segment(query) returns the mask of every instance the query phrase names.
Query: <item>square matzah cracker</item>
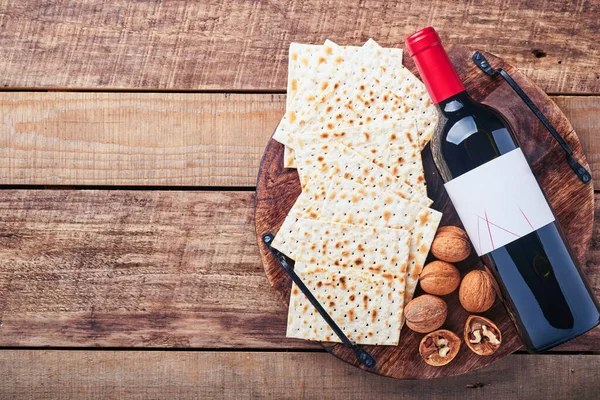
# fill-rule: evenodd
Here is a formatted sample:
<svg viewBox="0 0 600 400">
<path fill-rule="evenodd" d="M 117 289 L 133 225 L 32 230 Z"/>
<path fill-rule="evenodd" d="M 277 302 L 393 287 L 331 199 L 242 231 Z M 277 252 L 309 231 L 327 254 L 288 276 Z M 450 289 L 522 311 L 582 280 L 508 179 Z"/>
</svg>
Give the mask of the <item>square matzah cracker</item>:
<svg viewBox="0 0 600 400">
<path fill-rule="evenodd" d="M 337 178 L 333 179 L 326 191 L 326 201 L 319 206 L 318 212 L 314 214 L 321 220 L 338 223 L 353 224 L 374 227 L 383 227 L 401 229 L 410 231 L 411 237 L 409 249 L 409 259 L 406 285 L 405 304 L 411 300 L 417 285 L 418 279 L 423 267 L 442 215 L 437 211 L 413 202 L 409 202 L 383 190 L 361 186 L 351 181 Z"/>
<path fill-rule="evenodd" d="M 295 43 L 290 43 L 289 54 L 288 77 L 288 86 L 286 102 L 286 113 L 284 117 L 293 118 L 296 112 L 314 101 L 329 85 L 333 85 L 336 76 L 340 76 L 339 67 L 353 57 L 360 47 L 352 46 L 339 46 L 329 40 L 323 45 L 315 45 Z M 285 162 L 284 166 L 289 167 L 294 155 L 289 154 L 287 148 L 284 157 Z M 278 128 L 273 136 L 275 140 L 281 140 L 282 131 Z"/>
<path fill-rule="evenodd" d="M 401 123 L 393 122 L 387 122 L 369 127 L 337 127 L 333 129 L 307 133 L 293 136 L 297 143 L 304 143 L 308 141 L 321 139 L 324 143 L 331 141 L 342 143 L 366 158 L 370 159 L 380 167 L 386 169 L 393 175 L 401 179 L 406 184 L 416 189 L 423 197 L 427 197 L 423 167 L 421 156 L 421 150 L 418 143 L 418 131 L 416 125 L 408 120 Z"/>
<path fill-rule="evenodd" d="M 326 130 L 336 127 L 357 126 L 370 127 L 385 122 L 407 121 L 416 123 L 419 133 L 419 147 L 424 146 L 430 138 L 438 122 L 438 114 L 429 97 L 423 84 L 393 57 L 387 56 L 385 50 L 364 45 L 354 57 L 362 62 L 356 64 L 351 73 L 345 73 L 343 78 L 331 88 L 327 90 L 313 103 L 296 115 L 298 119 L 295 124 L 303 129 L 288 130 L 291 135 L 301 132 Z M 285 130 L 290 127 L 284 124 L 280 129 Z"/>
<path fill-rule="evenodd" d="M 373 273 L 398 273 L 403 269 L 407 259 L 410 240 L 410 233 L 404 230 L 340 224 L 308 219 L 293 219 L 287 218 L 279 230 L 273 242 L 272 246 L 297 262 L 313 265 L 330 266 L 336 269 L 352 268 Z"/>
<path fill-rule="evenodd" d="M 301 279 L 350 340 L 359 344 L 384 345 L 398 345 L 403 313 L 403 285 L 398 274 L 376 274 L 350 269 L 336 270 L 329 267 L 315 266 L 308 267 L 297 261 L 296 268 Z M 290 298 L 286 336 L 310 340 L 339 342 L 339 339 L 296 285 L 293 285 Z"/>
<path fill-rule="evenodd" d="M 366 186 L 383 188 L 396 194 L 401 197 L 426 205 L 431 204 L 431 200 L 422 196 L 419 191 L 396 178 L 388 172 L 343 144 L 335 142 L 324 142 L 319 138 L 312 137 L 306 140 L 297 138 L 296 155 L 298 172 L 303 191 L 315 190 L 329 183 L 331 178 L 336 176 L 354 181 Z"/>
</svg>

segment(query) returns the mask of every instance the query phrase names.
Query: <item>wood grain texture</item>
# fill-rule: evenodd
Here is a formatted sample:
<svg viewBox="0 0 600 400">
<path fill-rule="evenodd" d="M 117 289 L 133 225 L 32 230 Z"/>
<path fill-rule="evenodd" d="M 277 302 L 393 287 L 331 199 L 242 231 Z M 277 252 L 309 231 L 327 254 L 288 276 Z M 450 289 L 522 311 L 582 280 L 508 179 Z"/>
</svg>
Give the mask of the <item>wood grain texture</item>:
<svg viewBox="0 0 600 400">
<path fill-rule="evenodd" d="M 73 0 L 42 2 L 31 0 L 5 0 L 0 2 L 0 87 L 19 88 L 134 88 L 139 89 L 284 90 L 287 70 L 287 52 L 290 42 L 322 43 L 326 38 L 344 44 L 360 44 L 372 37 L 387 47 L 403 42 L 406 36 L 427 25 L 435 25 L 447 44 L 465 44 L 475 48 L 491 51 L 510 61 L 549 93 L 596 93 L 600 91 L 600 82 L 597 61 L 600 56 L 597 33 L 600 28 L 600 6 L 594 1 L 488 0 L 450 2 L 443 0 L 416 2 L 409 0 L 390 2 L 383 0 L 362 1 L 298 0 L 249 2 L 241 0 L 172 1 L 160 0 L 133 1 Z"/>
<path fill-rule="evenodd" d="M 1 190 L 0 196 L 0 346 L 19 346 L 175 348 L 239 348 L 317 349 L 318 345 L 310 342 L 285 338 L 287 310 L 269 285 L 259 258 L 254 231 L 253 207 L 254 193 L 246 192 L 22 190 Z M 596 294 L 600 296 L 600 241 L 593 240 L 585 270 Z M 558 351 L 600 351 L 600 328 L 562 346 Z M 597 209 L 594 236 L 600 238 L 600 209 Z"/>
<path fill-rule="evenodd" d="M 254 186 L 256 178 L 256 172 L 267 138 L 276 127 L 285 103 L 285 95 L 213 94 L 72 93 L 5 92 L 0 94 L 0 108 L 2 115 L 0 122 L 0 184 L 134 185 L 243 186 Z"/>
<path fill-rule="evenodd" d="M 0 192 L 0 346 L 76 346 L 245 348 L 282 347 L 308 347 L 305 342 L 284 338 L 286 311 L 267 283 L 257 253 L 253 230 L 253 192 L 97 191 L 9 190 Z"/>
<path fill-rule="evenodd" d="M 564 152 L 548 133 L 544 127 L 512 91 L 505 81 L 482 78 L 482 72 L 470 61 L 474 50 L 462 46 L 453 46 L 446 49 L 467 90 L 474 99 L 499 110 L 512 128 L 546 195 L 580 265 L 585 265 L 588 246 L 592 238 L 594 211 L 594 199 L 593 184 L 582 184 L 569 167 Z M 499 301 L 484 316 L 494 321 L 502 333 L 502 345 L 497 352 L 487 357 L 479 357 L 465 347 L 460 350 L 453 362 L 441 368 L 424 365 L 417 351 L 423 335 L 403 327 L 398 346 L 365 346 L 378 363 L 368 371 L 396 378 L 423 379 L 457 375 L 480 368 L 502 358 L 522 347 L 515 328 L 505 309 Z M 287 305 L 292 281 L 285 273 L 276 259 L 260 241 L 266 232 L 276 233 L 301 191 L 297 172 L 283 167 L 283 145 L 271 139 L 265 151 L 257 185 L 256 229 L 261 254 L 269 282 Z M 585 157 L 576 134 L 566 117 L 544 92 L 511 65 L 492 55 L 485 54 L 491 64 L 505 69 L 540 108 L 569 144 L 576 158 L 587 168 Z M 436 143 L 433 139 L 423 152 L 423 163 L 427 185 L 428 197 L 434 201 L 432 207 L 443 213 L 441 225 L 462 225 L 451 203 L 432 158 L 432 152 L 437 152 Z M 454 332 L 462 332 L 469 313 L 460 306 L 457 291 L 443 298 L 448 304 L 448 315 L 443 327 Z M 352 350 L 340 344 L 334 346 L 324 345 L 327 350 L 345 361 L 362 368 Z M 473 252 L 470 257 L 457 265 L 463 274 L 474 268 L 483 267 L 480 259 Z M 406 66 L 414 71 L 414 65 L 407 59 Z"/>
<path fill-rule="evenodd" d="M 594 399 L 600 386 L 600 355 L 543 355 L 539 356 L 513 355 L 487 368 L 457 377 L 425 381 L 393 380 L 357 370 L 324 353 L 192 352 L 70 351 L 7 351 L 0 352 L 0 375 L 4 378 L 0 390 L 0 397 L 8 399 L 121 399 L 204 399 L 208 398 L 243 399 L 269 398 L 278 399 L 318 398 L 329 399 L 505 399 Z"/>
<path fill-rule="evenodd" d="M 31 92 L 0 92 L 0 184 L 81 185 L 115 185 L 254 186 L 262 153 L 266 144 L 284 112 L 286 95 L 258 94 L 194 94 Z M 596 187 L 600 187 L 600 144 L 596 138 L 600 119 L 600 97 L 559 96 L 552 98 L 570 120 L 579 137 L 592 169 Z"/>
</svg>

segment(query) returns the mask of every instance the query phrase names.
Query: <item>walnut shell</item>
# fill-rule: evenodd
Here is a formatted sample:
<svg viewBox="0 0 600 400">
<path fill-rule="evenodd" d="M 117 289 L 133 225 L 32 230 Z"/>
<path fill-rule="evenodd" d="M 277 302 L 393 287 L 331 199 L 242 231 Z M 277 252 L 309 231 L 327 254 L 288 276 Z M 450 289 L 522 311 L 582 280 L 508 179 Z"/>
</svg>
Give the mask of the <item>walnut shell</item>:
<svg viewBox="0 0 600 400">
<path fill-rule="evenodd" d="M 465 275 L 460 285 L 459 294 L 459 299 L 462 306 L 466 311 L 477 313 L 484 312 L 491 308 L 495 301 L 496 294 L 494 288 L 494 282 L 492 276 L 484 270 L 474 270 Z"/>
<path fill-rule="evenodd" d="M 445 226 L 440 228 L 439 228 L 433 241 L 431 247 L 431 252 L 437 259 L 452 263 L 465 260 L 471 254 L 471 245 L 468 237 L 465 231 L 455 226 Z"/>
<path fill-rule="evenodd" d="M 502 336 L 500 331 L 496 325 L 489 319 L 475 315 L 471 315 L 467 320 L 464 329 L 464 340 L 468 347 L 475 353 L 479 355 L 485 356 L 493 354 L 500 346 L 502 341 Z"/>
<path fill-rule="evenodd" d="M 419 352 L 424 361 L 431 366 L 442 366 L 447 364 L 453 360 L 459 352 L 461 340 L 457 335 L 450 331 L 446 330 L 437 330 L 426 335 L 421 341 L 419 347 Z"/>
<path fill-rule="evenodd" d="M 426 333 L 437 329 L 442 326 L 446 319 L 447 315 L 447 305 L 445 301 L 438 297 L 426 294 L 418 297 L 410 301 L 405 308 L 406 325 L 412 330 L 419 333 Z"/>
<path fill-rule="evenodd" d="M 440 296 L 450 294 L 458 288 L 460 283 L 460 272 L 454 265 L 443 261 L 436 260 L 426 265 L 421 272 L 419 280 L 421 288 L 427 293 Z"/>
</svg>

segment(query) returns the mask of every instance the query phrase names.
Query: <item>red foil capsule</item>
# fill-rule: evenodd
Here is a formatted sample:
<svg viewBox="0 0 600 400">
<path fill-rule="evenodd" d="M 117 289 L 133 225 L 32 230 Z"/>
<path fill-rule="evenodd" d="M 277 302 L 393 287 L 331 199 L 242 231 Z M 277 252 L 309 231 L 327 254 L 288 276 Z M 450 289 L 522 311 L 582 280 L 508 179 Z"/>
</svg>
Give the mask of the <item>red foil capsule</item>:
<svg viewBox="0 0 600 400">
<path fill-rule="evenodd" d="M 439 36 L 433 27 L 427 27 L 418 31 L 407 38 L 405 42 L 409 54 L 414 60 L 423 81 L 432 100 L 436 104 L 452 96 L 465 90 L 465 89 L 448 56 L 442 45 L 441 40 Z"/>
</svg>

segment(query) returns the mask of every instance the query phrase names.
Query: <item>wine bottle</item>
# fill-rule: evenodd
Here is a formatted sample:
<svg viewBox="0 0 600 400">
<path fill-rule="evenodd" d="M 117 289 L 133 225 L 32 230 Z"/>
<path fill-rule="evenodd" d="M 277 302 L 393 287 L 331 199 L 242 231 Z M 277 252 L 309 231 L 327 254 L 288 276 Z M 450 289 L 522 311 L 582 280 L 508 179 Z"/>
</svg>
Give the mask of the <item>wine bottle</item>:
<svg viewBox="0 0 600 400">
<path fill-rule="evenodd" d="M 508 311 L 516 325 L 522 340 L 530 352 L 540 352 L 572 339 L 595 327 L 600 321 L 600 315 L 598 303 L 572 254 L 555 217 L 509 125 L 499 112 L 470 98 L 443 47 L 436 31 L 430 26 L 417 32 L 406 39 L 407 50 L 413 58 L 432 100 L 440 108 L 441 126 L 430 142 L 436 166 L 445 182 L 445 187 L 478 255 L 483 257 L 498 281 Z"/>
</svg>

